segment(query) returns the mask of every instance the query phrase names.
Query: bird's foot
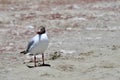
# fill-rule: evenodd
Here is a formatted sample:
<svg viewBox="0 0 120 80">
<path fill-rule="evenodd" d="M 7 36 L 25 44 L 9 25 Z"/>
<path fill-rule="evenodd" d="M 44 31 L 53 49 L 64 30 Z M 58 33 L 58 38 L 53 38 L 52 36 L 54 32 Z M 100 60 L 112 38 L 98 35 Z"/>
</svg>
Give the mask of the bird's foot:
<svg viewBox="0 0 120 80">
<path fill-rule="evenodd" d="M 39 64 L 37 65 L 33 65 L 35 66 L 29 65 L 26 66 L 29 68 L 33 68 L 38 67 L 42 67 L 46 66 L 51 67 L 51 65 L 49 64 Z"/>
<path fill-rule="evenodd" d="M 33 66 L 27 65 L 28 68 L 34 68 L 36 66 Z"/>
<path fill-rule="evenodd" d="M 52 65 L 48 64 L 39 64 L 38 67 L 46 66 L 50 67 Z"/>
</svg>

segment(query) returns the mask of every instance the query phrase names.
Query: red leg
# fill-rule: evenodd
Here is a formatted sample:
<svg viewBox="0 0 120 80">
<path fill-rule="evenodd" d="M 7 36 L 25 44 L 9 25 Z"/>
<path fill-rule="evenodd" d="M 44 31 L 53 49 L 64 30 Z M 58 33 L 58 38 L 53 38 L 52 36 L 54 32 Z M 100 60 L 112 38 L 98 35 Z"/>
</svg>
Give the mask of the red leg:
<svg viewBox="0 0 120 80">
<path fill-rule="evenodd" d="M 44 66 L 44 53 L 42 53 L 42 60 Z"/>
<path fill-rule="evenodd" d="M 50 65 L 49 64 L 45 64 L 44 61 L 44 53 L 42 53 L 42 61 L 43 63 L 39 66 L 49 66 L 50 68 Z"/>
<path fill-rule="evenodd" d="M 34 65 L 36 68 L 36 54 L 34 57 Z"/>
</svg>

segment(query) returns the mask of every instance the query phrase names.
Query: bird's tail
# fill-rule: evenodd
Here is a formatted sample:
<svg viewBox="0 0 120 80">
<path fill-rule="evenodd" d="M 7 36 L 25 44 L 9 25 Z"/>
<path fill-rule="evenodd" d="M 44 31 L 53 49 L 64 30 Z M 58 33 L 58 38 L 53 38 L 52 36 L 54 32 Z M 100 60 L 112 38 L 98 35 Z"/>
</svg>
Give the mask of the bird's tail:
<svg viewBox="0 0 120 80">
<path fill-rule="evenodd" d="M 20 54 L 27 54 L 27 51 L 21 51 Z"/>
</svg>

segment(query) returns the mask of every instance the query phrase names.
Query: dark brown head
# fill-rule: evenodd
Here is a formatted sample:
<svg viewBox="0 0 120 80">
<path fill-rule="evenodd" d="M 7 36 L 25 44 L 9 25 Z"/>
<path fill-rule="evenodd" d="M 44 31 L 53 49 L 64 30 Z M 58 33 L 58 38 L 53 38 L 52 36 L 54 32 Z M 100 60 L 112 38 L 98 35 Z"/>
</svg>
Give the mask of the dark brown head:
<svg viewBox="0 0 120 80">
<path fill-rule="evenodd" d="M 45 31 L 45 27 L 42 26 L 38 32 L 36 33 L 39 34 L 43 34 L 47 31 Z"/>
</svg>

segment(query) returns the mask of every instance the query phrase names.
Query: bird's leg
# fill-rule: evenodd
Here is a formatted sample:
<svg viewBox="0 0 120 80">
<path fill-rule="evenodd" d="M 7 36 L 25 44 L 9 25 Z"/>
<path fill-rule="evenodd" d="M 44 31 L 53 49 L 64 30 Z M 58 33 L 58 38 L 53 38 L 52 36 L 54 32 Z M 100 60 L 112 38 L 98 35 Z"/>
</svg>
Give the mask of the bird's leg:
<svg viewBox="0 0 120 80">
<path fill-rule="evenodd" d="M 42 53 L 42 60 L 44 66 L 44 53 Z"/>
<path fill-rule="evenodd" d="M 36 55 L 34 55 L 34 65 L 36 68 Z"/>
<path fill-rule="evenodd" d="M 50 65 L 49 64 L 45 64 L 44 61 L 44 53 L 42 53 L 42 62 L 44 62 L 40 65 L 38 66 L 49 66 L 50 68 Z"/>
</svg>

